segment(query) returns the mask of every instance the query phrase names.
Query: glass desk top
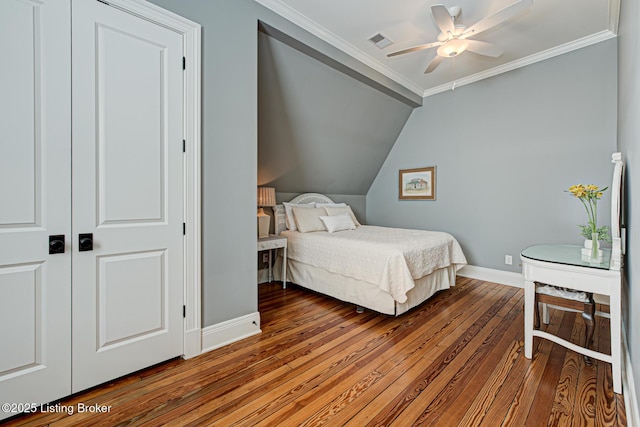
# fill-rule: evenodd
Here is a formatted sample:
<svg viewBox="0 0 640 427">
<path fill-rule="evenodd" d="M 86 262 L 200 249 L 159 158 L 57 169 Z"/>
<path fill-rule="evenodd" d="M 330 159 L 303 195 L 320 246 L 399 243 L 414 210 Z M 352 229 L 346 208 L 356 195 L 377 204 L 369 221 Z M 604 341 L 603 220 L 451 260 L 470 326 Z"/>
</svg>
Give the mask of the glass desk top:
<svg viewBox="0 0 640 427">
<path fill-rule="evenodd" d="M 602 249 L 603 253 L 602 262 L 595 262 L 583 259 L 581 251 L 583 247 L 574 245 L 534 245 L 525 249 L 521 252 L 521 256 L 525 258 L 546 262 L 576 266 L 608 270 L 610 269 L 611 249 Z"/>
</svg>

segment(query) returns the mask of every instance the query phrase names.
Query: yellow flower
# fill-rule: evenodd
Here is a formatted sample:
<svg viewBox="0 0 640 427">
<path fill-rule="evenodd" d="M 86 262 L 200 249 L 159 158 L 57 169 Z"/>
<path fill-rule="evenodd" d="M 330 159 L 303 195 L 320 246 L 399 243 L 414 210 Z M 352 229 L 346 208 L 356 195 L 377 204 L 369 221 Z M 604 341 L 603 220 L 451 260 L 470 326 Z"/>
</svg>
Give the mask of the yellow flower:
<svg viewBox="0 0 640 427">
<path fill-rule="evenodd" d="M 592 184 L 586 185 L 578 184 L 570 186 L 568 192 L 570 193 L 581 201 L 586 210 L 588 218 L 588 226 L 583 226 L 585 230 L 594 233 L 598 231 L 597 222 L 597 200 L 601 199 L 605 190 L 607 190 L 607 187 L 601 189 L 597 186 Z"/>
<path fill-rule="evenodd" d="M 585 189 L 583 185 L 581 184 L 579 185 L 574 185 L 569 188 L 569 192 L 576 197 L 583 197 L 585 193 Z"/>
</svg>

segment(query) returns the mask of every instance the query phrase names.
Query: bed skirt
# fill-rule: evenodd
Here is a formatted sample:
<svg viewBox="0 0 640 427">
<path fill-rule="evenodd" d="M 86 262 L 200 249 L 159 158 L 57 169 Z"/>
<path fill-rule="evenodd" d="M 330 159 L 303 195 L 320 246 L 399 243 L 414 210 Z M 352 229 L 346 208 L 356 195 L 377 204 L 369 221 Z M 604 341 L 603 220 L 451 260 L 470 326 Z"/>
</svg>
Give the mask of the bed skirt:
<svg viewBox="0 0 640 427">
<path fill-rule="evenodd" d="M 391 295 L 383 291 L 376 285 L 327 271 L 307 264 L 292 260 L 287 260 L 287 277 L 288 281 L 325 295 L 382 313 L 397 316 L 420 304 L 437 292 L 455 286 L 457 268 L 455 265 L 437 270 L 430 274 L 415 281 L 415 287 L 407 293 L 407 299 L 403 304 L 394 300 Z M 274 277 L 281 281 L 281 262 L 276 261 L 274 268 Z"/>
</svg>

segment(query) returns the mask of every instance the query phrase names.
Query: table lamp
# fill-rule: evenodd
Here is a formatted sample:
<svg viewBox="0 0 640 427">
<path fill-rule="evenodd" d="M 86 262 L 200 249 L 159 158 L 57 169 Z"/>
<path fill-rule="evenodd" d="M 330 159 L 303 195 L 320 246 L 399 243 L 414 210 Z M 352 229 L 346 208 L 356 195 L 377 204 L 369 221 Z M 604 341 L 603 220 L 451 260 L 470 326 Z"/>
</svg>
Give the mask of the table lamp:
<svg viewBox="0 0 640 427">
<path fill-rule="evenodd" d="M 257 214 L 258 232 L 258 238 L 268 237 L 270 225 L 270 216 L 264 212 L 263 207 L 273 207 L 276 205 L 275 188 L 269 187 L 257 187 L 257 200 L 258 210 Z"/>
</svg>

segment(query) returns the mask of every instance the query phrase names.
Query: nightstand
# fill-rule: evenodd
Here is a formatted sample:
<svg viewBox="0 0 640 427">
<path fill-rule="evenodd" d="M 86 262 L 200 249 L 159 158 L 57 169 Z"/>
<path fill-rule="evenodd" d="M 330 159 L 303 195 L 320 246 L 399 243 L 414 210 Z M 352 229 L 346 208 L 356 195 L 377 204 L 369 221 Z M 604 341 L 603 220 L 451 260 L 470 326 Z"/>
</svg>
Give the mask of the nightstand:
<svg viewBox="0 0 640 427">
<path fill-rule="evenodd" d="M 283 288 L 286 289 L 286 274 L 287 252 L 287 241 L 286 237 L 282 237 L 277 235 L 270 235 L 267 237 L 258 239 L 257 251 L 261 251 L 268 250 L 269 255 L 268 272 L 268 278 L 270 282 L 273 280 L 272 269 L 272 249 L 283 248 L 282 280 Z"/>
</svg>

